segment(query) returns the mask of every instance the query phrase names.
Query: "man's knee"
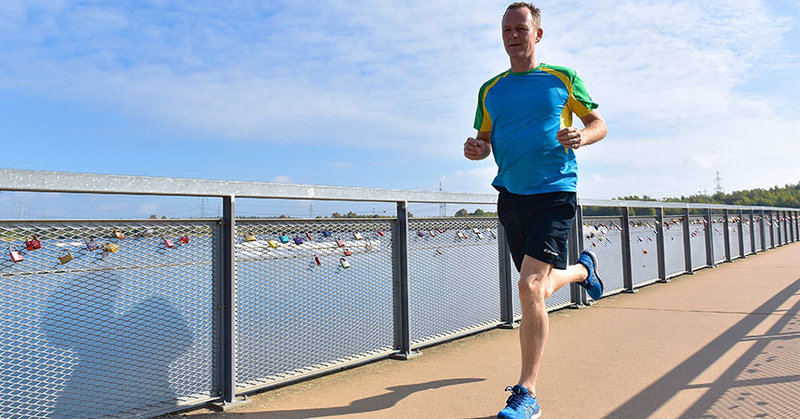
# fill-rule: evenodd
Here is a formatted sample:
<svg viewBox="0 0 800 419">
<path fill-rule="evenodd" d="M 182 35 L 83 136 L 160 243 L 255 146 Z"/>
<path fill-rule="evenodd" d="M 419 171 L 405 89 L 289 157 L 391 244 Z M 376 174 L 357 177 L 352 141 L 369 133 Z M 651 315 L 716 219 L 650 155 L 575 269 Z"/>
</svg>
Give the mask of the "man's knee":
<svg viewBox="0 0 800 419">
<path fill-rule="evenodd" d="M 530 274 L 532 275 L 521 276 L 518 286 L 519 286 L 519 294 L 522 301 L 533 303 L 544 303 L 548 296 L 549 277 L 541 274 Z"/>
</svg>

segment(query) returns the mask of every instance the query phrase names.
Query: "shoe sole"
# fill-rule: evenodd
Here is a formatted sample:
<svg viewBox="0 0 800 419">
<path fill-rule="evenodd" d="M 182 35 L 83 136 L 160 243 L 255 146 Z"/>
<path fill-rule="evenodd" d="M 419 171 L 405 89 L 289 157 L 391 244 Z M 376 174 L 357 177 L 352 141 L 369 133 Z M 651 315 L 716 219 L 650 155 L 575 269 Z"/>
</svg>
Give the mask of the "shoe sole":
<svg viewBox="0 0 800 419">
<path fill-rule="evenodd" d="M 585 250 L 587 251 L 583 251 L 591 258 L 593 265 L 593 269 L 595 277 L 598 281 L 600 284 L 601 288 L 602 289 L 600 298 L 605 289 L 604 287 L 604 283 L 597 270 L 598 263 L 597 260 L 595 253 L 589 250 Z"/>
</svg>

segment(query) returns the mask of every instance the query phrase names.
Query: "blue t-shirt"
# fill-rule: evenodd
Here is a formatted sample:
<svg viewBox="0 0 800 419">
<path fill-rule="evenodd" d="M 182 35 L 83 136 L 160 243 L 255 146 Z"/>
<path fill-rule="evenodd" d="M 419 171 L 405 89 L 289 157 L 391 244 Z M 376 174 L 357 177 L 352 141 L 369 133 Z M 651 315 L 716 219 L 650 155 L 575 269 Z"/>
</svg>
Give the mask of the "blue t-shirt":
<svg viewBox="0 0 800 419">
<path fill-rule="evenodd" d="M 542 64 L 532 70 L 521 73 L 506 71 L 487 81 L 480 89 L 474 127 L 480 131 L 489 131 L 493 155 L 498 166 L 498 172 L 492 184 L 497 188 L 504 187 L 511 193 L 527 195 L 560 191 L 577 192 L 577 163 L 573 150 L 562 146 L 556 139 L 557 130 L 572 125 L 572 113 L 583 117 L 599 106 L 589 97 L 583 82 L 572 69 Z"/>
</svg>

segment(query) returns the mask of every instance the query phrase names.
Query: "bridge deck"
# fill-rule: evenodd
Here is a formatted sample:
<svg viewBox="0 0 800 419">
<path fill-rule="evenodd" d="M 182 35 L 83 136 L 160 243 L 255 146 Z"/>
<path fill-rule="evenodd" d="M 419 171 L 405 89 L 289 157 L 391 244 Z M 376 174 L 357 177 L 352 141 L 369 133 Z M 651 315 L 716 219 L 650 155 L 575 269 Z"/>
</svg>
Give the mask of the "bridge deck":
<svg viewBox="0 0 800 419">
<path fill-rule="evenodd" d="M 545 418 L 599 418 L 800 417 L 800 244 L 795 243 L 678 278 L 667 284 L 657 284 L 640 289 L 635 295 L 622 294 L 603 299 L 593 307 L 551 313 L 550 333 L 537 391 Z M 514 383 L 518 375 L 518 330 L 495 330 L 423 350 L 423 355 L 408 361 L 387 360 L 252 396 L 249 402 L 220 413 L 202 409 L 187 413 L 190 417 L 281 418 L 335 417 L 390 418 L 492 418 L 505 403 L 504 386 Z"/>
</svg>

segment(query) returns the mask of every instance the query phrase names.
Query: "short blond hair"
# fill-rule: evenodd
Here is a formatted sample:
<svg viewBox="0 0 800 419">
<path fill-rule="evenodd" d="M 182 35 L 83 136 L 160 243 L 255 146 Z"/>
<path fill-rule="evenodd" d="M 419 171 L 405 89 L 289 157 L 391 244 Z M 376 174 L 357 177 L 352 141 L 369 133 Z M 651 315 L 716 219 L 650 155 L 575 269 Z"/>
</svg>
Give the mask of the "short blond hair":
<svg viewBox="0 0 800 419">
<path fill-rule="evenodd" d="M 524 2 L 514 2 L 508 6 L 504 14 L 511 10 L 521 8 L 526 8 L 530 11 L 534 25 L 538 29 L 541 25 L 541 10 L 533 5 L 532 3 Z"/>
</svg>

